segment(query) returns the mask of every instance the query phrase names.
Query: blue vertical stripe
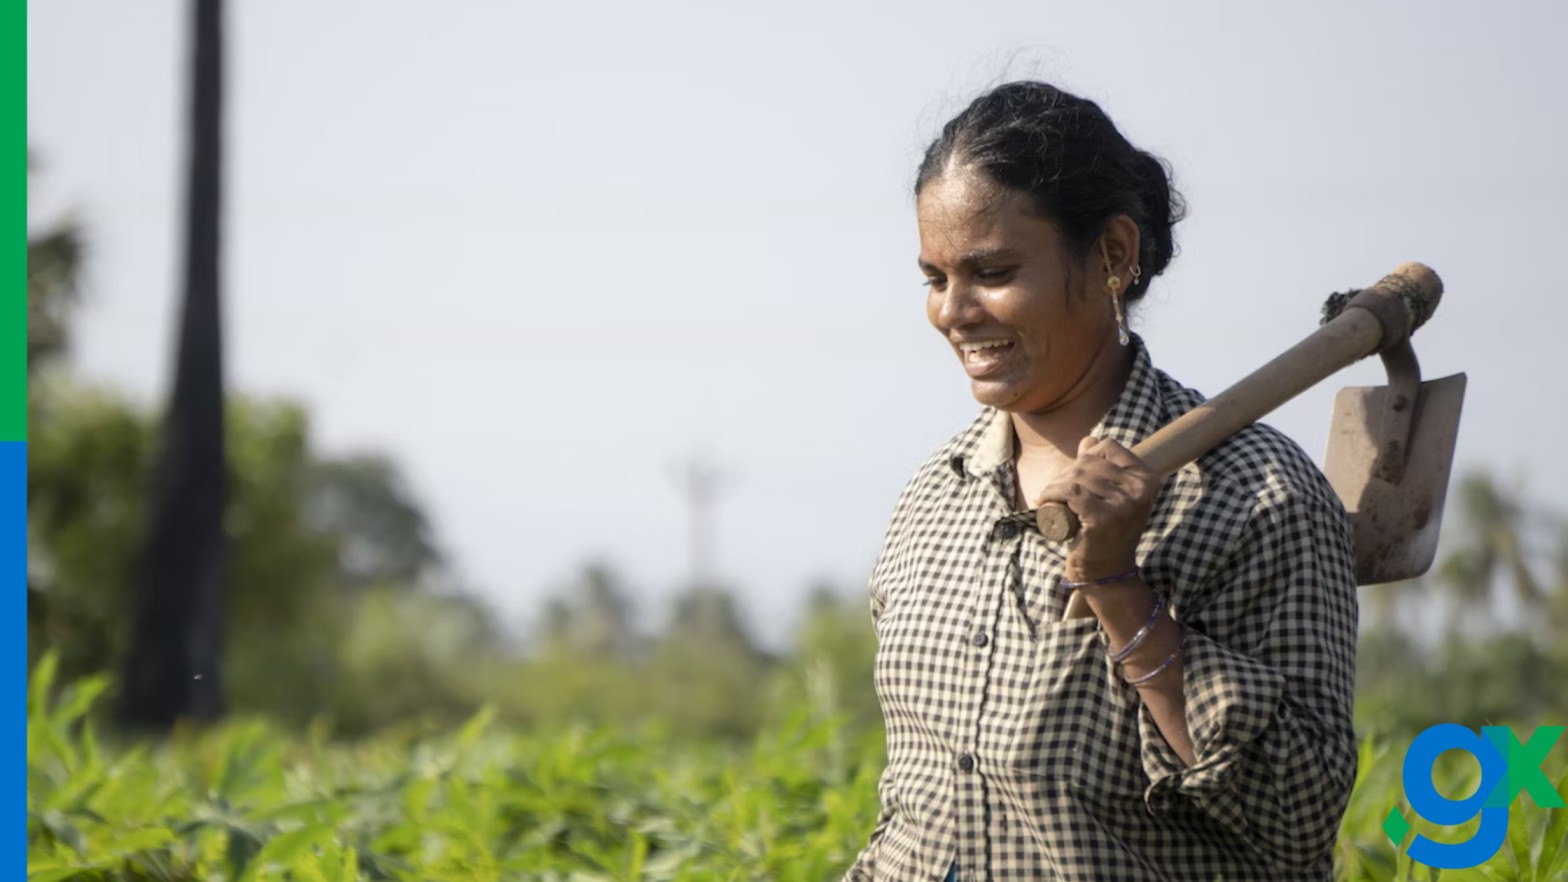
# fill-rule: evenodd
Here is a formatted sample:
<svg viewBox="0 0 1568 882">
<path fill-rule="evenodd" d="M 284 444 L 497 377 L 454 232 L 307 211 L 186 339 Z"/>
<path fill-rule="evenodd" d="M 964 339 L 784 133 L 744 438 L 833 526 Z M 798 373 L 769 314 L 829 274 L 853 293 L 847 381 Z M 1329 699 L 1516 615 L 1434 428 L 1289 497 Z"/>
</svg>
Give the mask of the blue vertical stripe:
<svg viewBox="0 0 1568 882">
<path fill-rule="evenodd" d="M 15 848 L 0 847 L 0 877 L 21 879 L 25 875 L 27 816 L 26 776 L 27 610 L 26 483 L 27 447 L 24 441 L 0 441 L 0 509 L 4 512 L 0 525 L 0 560 L 6 573 L 17 580 L 7 594 L 13 600 L 5 606 L 5 626 L 17 638 L 10 644 L 18 665 L 12 670 L 13 696 L 8 703 L 18 714 L 18 722 L 0 727 L 0 738 L 11 745 L 2 752 L 12 757 L 13 766 L 3 790 L 13 793 L 18 811 L 17 820 L 7 823 L 0 819 L 0 830 L 8 831 Z"/>
</svg>

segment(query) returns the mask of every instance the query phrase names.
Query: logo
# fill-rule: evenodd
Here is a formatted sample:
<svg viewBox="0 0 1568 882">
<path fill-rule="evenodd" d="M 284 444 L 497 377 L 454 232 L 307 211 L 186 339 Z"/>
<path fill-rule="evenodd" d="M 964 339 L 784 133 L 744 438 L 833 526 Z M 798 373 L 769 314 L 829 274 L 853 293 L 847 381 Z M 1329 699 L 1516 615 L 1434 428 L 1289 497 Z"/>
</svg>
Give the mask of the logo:
<svg viewBox="0 0 1568 882">
<path fill-rule="evenodd" d="M 1543 771 L 1543 759 L 1565 729 L 1561 726 L 1539 726 L 1526 743 L 1521 743 L 1508 727 L 1483 726 L 1480 736 L 1470 729 L 1452 722 L 1432 726 L 1418 735 L 1407 750 L 1402 767 L 1403 789 L 1412 810 L 1420 817 L 1437 825 L 1456 826 L 1480 816 L 1480 826 L 1469 840 L 1452 843 L 1438 842 L 1418 833 L 1407 848 L 1410 859 L 1438 869 L 1464 869 L 1477 866 L 1495 855 L 1505 840 L 1509 822 L 1509 807 L 1521 791 L 1527 791 L 1539 808 L 1568 808 Z M 1437 792 L 1431 776 L 1438 757 L 1449 750 L 1464 750 L 1479 760 L 1482 779 L 1474 794 L 1464 799 L 1450 799 Z M 1397 850 L 1411 826 L 1395 806 L 1390 811 L 1382 827 Z"/>
</svg>

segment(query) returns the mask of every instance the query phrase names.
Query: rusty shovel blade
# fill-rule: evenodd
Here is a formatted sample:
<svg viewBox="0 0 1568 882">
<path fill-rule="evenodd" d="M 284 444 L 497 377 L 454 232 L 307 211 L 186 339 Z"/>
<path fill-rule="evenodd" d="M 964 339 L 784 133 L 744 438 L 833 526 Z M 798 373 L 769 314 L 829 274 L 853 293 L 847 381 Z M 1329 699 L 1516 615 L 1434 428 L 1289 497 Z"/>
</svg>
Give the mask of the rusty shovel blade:
<svg viewBox="0 0 1568 882">
<path fill-rule="evenodd" d="M 1358 585 L 1382 584 L 1414 578 L 1427 572 L 1435 557 L 1467 379 L 1463 373 L 1420 383 L 1413 411 L 1391 420 L 1391 404 L 1401 400 L 1390 386 L 1344 388 L 1337 395 L 1323 471 L 1348 511 L 1352 525 Z"/>
</svg>

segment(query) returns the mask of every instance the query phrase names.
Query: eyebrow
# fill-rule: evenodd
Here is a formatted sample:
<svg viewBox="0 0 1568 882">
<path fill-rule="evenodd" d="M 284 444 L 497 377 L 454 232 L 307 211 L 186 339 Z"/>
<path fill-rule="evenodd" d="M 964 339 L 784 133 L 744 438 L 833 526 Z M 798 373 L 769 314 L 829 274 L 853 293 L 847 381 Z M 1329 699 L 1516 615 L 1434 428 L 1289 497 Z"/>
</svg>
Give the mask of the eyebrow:
<svg viewBox="0 0 1568 882">
<path fill-rule="evenodd" d="M 960 260 L 958 265 L 962 268 L 971 268 L 976 266 L 1001 260 L 1016 260 L 1021 258 L 1020 253 L 1013 249 L 1005 248 L 996 248 L 992 249 L 983 249 L 967 252 Z M 927 272 L 939 271 L 936 267 L 917 257 L 917 265 L 922 271 Z"/>
</svg>

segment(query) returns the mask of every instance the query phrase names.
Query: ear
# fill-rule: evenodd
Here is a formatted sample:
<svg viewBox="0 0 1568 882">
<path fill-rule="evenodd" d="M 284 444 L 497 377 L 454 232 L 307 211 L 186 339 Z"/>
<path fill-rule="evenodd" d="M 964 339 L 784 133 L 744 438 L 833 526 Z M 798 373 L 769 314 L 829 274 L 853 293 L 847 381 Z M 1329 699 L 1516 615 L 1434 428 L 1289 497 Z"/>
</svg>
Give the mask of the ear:
<svg viewBox="0 0 1568 882">
<path fill-rule="evenodd" d="M 1101 263 L 1100 270 L 1102 288 L 1108 275 L 1118 276 L 1121 280 L 1120 290 L 1125 293 L 1131 286 L 1131 269 L 1137 262 L 1140 245 L 1139 231 L 1135 223 L 1124 214 L 1118 214 L 1110 220 L 1101 236 L 1099 246 Z M 1107 274 L 1106 263 L 1110 267 Z"/>
</svg>

